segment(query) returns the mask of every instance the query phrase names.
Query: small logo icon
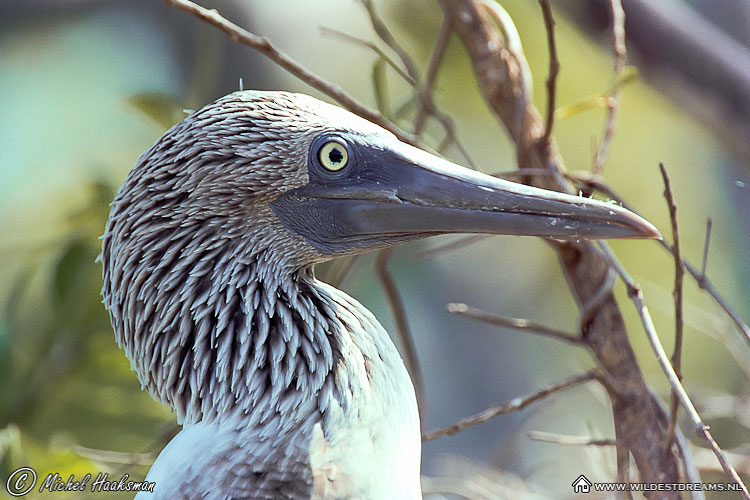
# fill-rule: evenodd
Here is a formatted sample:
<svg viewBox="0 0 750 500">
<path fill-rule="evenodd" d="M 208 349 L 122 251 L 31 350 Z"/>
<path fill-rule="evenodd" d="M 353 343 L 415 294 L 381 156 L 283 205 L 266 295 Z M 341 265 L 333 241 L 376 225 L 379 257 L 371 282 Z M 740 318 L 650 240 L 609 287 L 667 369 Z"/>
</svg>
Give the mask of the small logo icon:
<svg viewBox="0 0 750 500">
<path fill-rule="evenodd" d="M 11 496 L 18 497 L 26 495 L 34 486 L 37 480 L 37 475 L 34 469 L 27 467 L 22 467 L 12 472 L 8 478 L 6 485 L 6 490 Z"/>
<path fill-rule="evenodd" d="M 591 488 L 592 484 L 584 475 L 580 475 L 572 484 L 573 490 L 574 488 L 574 493 L 589 493 Z"/>
</svg>

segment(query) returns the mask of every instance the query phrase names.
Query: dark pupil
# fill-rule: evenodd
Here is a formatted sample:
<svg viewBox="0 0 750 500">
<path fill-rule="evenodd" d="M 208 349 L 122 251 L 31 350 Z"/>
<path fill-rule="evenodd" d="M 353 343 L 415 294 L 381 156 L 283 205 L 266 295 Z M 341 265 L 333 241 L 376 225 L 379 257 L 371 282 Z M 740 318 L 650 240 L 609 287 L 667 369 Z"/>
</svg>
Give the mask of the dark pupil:
<svg viewBox="0 0 750 500">
<path fill-rule="evenodd" d="M 344 157 L 343 158 L 343 153 L 337 148 L 333 148 L 329 153 L 329 161 L 331 161 L 331 163 L 336 164 L 342 162 Z"/>
</svg>

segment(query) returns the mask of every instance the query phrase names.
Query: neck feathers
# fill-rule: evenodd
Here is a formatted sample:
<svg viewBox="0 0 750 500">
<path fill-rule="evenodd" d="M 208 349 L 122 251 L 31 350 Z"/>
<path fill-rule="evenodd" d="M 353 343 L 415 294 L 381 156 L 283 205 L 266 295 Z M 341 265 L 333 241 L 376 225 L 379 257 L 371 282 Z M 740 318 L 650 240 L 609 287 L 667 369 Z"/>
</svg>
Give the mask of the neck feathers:
<svg viewBox="0 0 750 500">
<path fill-rule="evenodd" d="M 106 234 L 102 259 L 104 263 L 104 296 L 119 344 L 125 351 L 143 386 L 156 398 L 174 409 L 180 422 L 190 423 L 244 412 L 254 419 L 267 420 L 265 413 L 287 406 L 290 411 L 304 402 L 312 403 L 312 395 L 321 390 L 340 356 L 340 346 L 345 329 L 336 316 L 336 306 L 330 296 L 317 287 L 309 269 L 291 270 L 275 254 L 287 244 L 278 233 L 268 238 L 256 232 L 254 237 L 228 241 L 218 239 L 205 229 L 198 232 L 175 227 L 168 236 L 160 230 L 159 245 L 149 243 L 112 245 L 112 234 Z"/>
</svg>

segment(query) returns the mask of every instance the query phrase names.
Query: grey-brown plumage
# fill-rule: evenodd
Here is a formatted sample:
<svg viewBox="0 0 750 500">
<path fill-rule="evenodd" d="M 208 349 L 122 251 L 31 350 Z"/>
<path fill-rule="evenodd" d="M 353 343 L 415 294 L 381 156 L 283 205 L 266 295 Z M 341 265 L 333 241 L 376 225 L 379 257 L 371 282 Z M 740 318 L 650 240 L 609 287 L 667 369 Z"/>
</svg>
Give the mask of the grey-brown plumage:
<svg viewBox="0 0 750 500">
<path fill-rule="evenodd" d="M 154 498 L 419 498 L 419 423 L 413 389 L 403 363 L 388 336 L 371 313 L 347 295 L 314 279 L 311 269 L 316 262 L 445 232 L 479 232 L 557 236 L 652 237 L 659 234 L 645 221 L 616 206 L 529 188 L 473 173 L 398 142 L 391 134 L 345 111 L 303 95 L 275 92 L 243 91 L 226 96 L 196 112 L 170 130 L 142 156 L 115 197 L 103 241 L 103 294 L 117 339 L 143 386 L 158 400 L 172 407 L 184 429 L 162 452 L 148 476 L 157 483 Z"/>
</svg>

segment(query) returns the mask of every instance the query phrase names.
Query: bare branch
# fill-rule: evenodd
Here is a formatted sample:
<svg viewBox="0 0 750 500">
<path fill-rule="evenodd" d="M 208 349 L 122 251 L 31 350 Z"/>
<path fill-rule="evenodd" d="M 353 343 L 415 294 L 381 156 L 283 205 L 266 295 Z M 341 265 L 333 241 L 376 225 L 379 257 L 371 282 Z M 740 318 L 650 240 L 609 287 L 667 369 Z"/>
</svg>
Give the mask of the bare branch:
<svg viewBox="0 0 750 500">
<path fill-rule="evenodd" d="M 556 81 L 560 68 L 557 52 L 554 31 L 555 22 L 550 7 L 549 0 L 539 0 L 543 14 L 547 36 L 549 55 L 550 59 L 549 64 L 549 73 L 546 81 L 547 95 L 547 106 L 545 131 L 542 140 L 543 144 L 548 144 L 550 139 L 554 121 L 554 117 L 556 106 Z"/>
<path fill-rule="evenodd" d="M 446 306 L 449 312 L 462 315 L 467 317 L 498 326 L 524 331 L 530 333 L 542 335 L 578 345 L 587 343 L 582 338 L 550 328 L 538 323 L 526 319 L 512 318 L 491 313 L 460 303 L 450 303 Z"/>
<path fill-rule="evenodd" d="M 375 10 L 374 5 L 371 0 L 361 0 L 361 2 L 366 9 L 370 18 L 372 27 L 379 38 L 392 50 L 393 50 L 402 62 L 407 72 L 415 83 L 419 80 L 416 66 L 409 56 L 407 52 L 403 49 L 390 32 L 385 24 L 380 18 Z"/>
<path fill-rule="evenodd" d="M 602 172 L 609 150 L 615 129 L 619 107 L 620 86 L 616 85 L 607 100 L 608 113 L 603 140 L 595 156 L 592 171 L 595 176 L 600 176 Z M 615 76 L 619 79 L 625 68 L 627 57 L 625 39 L 625 14 L 620 0 L 610 0 L 610 6 L 612 13 L 612 30 L 615 59 Z"/>
<path fill-rule="evenodd" d="M 685 267 L 682 261 L 677 210 L 672 191 L 669 177 L 663 163 L 659 164 L 665 188 L 664 194 L 668 205 L 673 237 L 672 253 L 675 261 L 675 277 L 673 294 L 675 305 L 675 340 L 674 349 L 671 359 L 671 363 L 678 379 L 682 381 L 681 361 L 683 338 L 683 280 Z M 671 398 L 671 409 L 669 425 L 664 443 L 665 449 L 671 448 L 676 424 L 678 405 L 677 395 L 673 390 Z"/>
<path fill-rule="evenodd" d="M 418 359 L 404 305 L 395 282 L 388 269 L 388 263 L 394 248 L 388 248 L 378 252 L 375 264 L 375 271 L 386 295 L 387 300 L 393 316 L 397 332 L 403 348 L 406 365 L 413 382 L 419 405 L 420 411 L 424 408 L 425 401 L 424 396 L 424 386 Z"/>
<path fill-rule="evenodd" d="M 728 315 L 733 321 L 747 343 L 750 347 L 750 326 L 741 319 L 739 315 L 720 294 L 716 289 L 708 277 L 700 272 L 688 262 L 684 261 L 686 269 L 690 275 L 694 278 L 700 288 L 710 294 L 716 302 Z"/>
<path fill-rule="evenodd" d="M 163 0 L 168 4 L 204 21 L 227 34 L 231 40 L 245 45 L 258 51 L 304 82 L 327 95 L 352 112 L 390 131 L 404 142 L 417 146 L 419 141 L 412 135 L 401 130 L 389 121 L 380 113 L 362 105 L 336 85 L 329 83 L 303 67 L 287 55 L 275 47 L 267 38 L 258 36 L 232 23 L 223 17 L 215 10 L 206 9 L 188 0 Z"/>
<path fill-rule="evenodd" d="M 532 440 L 570 446 L 593 446 L 606 447 L 615 446 L 619 443 L 614 439 L 594 439 L 589 437 L 565 435 L 541 431 L 531 431 L 526 435 Z"/>
<path fill-rule="evenodd" d="M 505 23 L 502 37 L 487 16 L 489 2 L 479 2 L 475 0 L 438 0 L 468 52 L 479 87 L 490 109 L 504 126 L 516 148 L 517 161 L 521 169 L 548 169 L 551 175 L 531 176 L 526 180 L 539 187 L 571 192 L 571 187 L 564 175 L 564 162 L 552 140 L 547 148 L 540 146 L 545 127 L 538 111 L 532 104 L 526 91 L 530 78 L 522 55 L 514 51 L 515 36 L 508 34 L 510 22 Z M 679 479 L 677 464 L 673 458 L 653 450 L 654 437 L 662 438 L 663 432 L 656 420 L 649 393 L 631 346 L 621 312 L 613 295 L 608 293 L 606 300 L 589 322 L 585 337 L 601 371 L 611 380 L 606 385 L 615 420 L 619 423 L 621 432 L 618 436 L 632 454 L 644 482 L 673 482 Z M 593 243 L 584 241 L 556 244 L 568 283 L 578 302 L 582 304 L 595 293 L 608 272 L 607 263 L 598 253 Z M 669 492 L 664 497 L 677 500 L 680 494 Z"/>
<path fill-rule="evenodd" d="M 420 138 L 428 111 L 431 93 L 435 82 L 438 70 L 446 49 L 451 32 L 450 23 L 444 19 L 439 32 L 437 38 L 427 70 L 424 84 L 419 89 L 420 97 L 414 124 L 414 135 Z"/>
<path fill-rule="evenodd" d="M 574 386 L 597 378 L 595 371 L 587 371 L 556 384 L 524 398 L 518 398 L 513 400 L 508 403 L 499 404 L 491 407 L 476 415 L 461 420 L 453 425 L 424 434 L 421 441 L 425 442 L 445 436 L 449 436 L 488 421 L 498 416 L 514 412 L 522 409 L 537 401 L 545 398 L 555 393 Z"/>
<path fill-rule="evenodd" d="M 687 260 L 683 258 L 682 262 L 688 272 L 702 290 L 706 291 L 731 319 L 749 346 L 750 344 L 750 327 L 718 292 L 706 274 L 706 267 L 712 223 L 710 217 L 707 222 L 707 228 L 701 269 L 700 271 Z M 583 175 L 567 173 L 564 175 L 572 181 L 578 183 L 585 183 L 619 203 L 623 207 L 637 214 L 635 209 L 626 202 L 605 183 L 592 175 Z M 664 240 L 655 241 L 672 254 L 672 246 Z"/>
</svg>

